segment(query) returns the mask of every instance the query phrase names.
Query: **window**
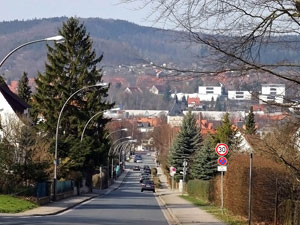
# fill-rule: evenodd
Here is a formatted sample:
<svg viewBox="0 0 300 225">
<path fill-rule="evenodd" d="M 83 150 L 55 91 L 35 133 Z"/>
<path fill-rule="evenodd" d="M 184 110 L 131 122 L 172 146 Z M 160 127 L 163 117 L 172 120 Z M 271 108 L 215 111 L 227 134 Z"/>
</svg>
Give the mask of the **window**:
<svg viewBox="0 0 300 225">
<path fill-rule="evenodd" d="M 267 100 L 275 100 L 275 96 L 267 96 Z"/>
<path fill-rule="evenodd" d="M 211 87 L 206 87 L 206 90 L 213 90 L 215 88 Z"/>
<path fill-rule="evenodd" d="M 211 91 L 206 91 L 206 94 L 213 94 L 215 92 Z"/>
<path fill-rule="evenodd" d="M 275 91 L 275 93 L 277 89 L 275 88 L 270 88 L 270 91 Z"/>
<path fill-rule="evenodd" d="M 237 95 L 243 95 L 245 93 L 241 91 L 237 91 L 236 94 Z"/>
<path fill-rule="evenodd" d="M 239 99 L 243 99 L 245 97 L 242 95 L 236 95 L 236 98 Z"/>
</svg>

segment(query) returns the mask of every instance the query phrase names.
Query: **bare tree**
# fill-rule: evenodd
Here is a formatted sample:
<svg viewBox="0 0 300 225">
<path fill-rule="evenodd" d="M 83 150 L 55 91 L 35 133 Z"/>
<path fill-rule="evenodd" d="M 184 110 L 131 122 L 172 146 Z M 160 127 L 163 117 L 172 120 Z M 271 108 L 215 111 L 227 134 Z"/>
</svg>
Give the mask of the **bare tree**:
<svg viewBox="0 0 300 225">
<path fill-rule="evenodd" d="M 300 63 L 290 57 L 286 57 L 283 53 L 289 51 L 296 53 L 300 48 L 298 37 L 300 25 L 299 1 L 289 0 L 249 0 L 245 1 L 237 0 L 120 0 L 123 2 L 142 2 L 144 7 L 151 7 L 155 16 L 154 20 L 158 23 L 171 25 L 179 31 L 178 35 L 188 41 L 193 48 L 204 46 L 209 49 L 205 56 L 200 58 L 200 67 L 193 69 L 171 68 L 175 72 L 176 78 L 180 75 L 187 76 L 199 76 L 216 75 L 222 72 L 229 72 L 237 76 L 253 74 L 264 75 L 271 75 L 283 80 L 285 82 L 291 82 L 289 88 L 295 88 L 300 83 L 300 79 L 298 74 Z M 271 62 L 265 52 L 278 56 Z M 292 98 L 287 100 L 289 106 L 295 104 Z M 275 46 L 278 52 L 272 52 Z"/>
</svg>

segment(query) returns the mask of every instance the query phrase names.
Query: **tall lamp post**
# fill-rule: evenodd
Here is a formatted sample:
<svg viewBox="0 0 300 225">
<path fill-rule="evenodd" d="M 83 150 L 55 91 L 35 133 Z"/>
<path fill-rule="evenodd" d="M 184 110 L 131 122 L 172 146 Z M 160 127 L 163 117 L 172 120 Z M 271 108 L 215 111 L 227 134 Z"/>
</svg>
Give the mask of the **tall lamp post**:
<svg viewBox="0 0 300 225">
<path fill-rule="evenodd" d="M 57 164 L 58 140 L 58 133 L 60 121 L 61 116 L 64 109 L 69 100 L 75 95 L 79 92 L 86 89 L 94 87 L 103 87 L 108 85 L 105 83 L 97 83 L 97 84 L 84 87 L 76 91 L 72 94 L 70 96 L 65 102 L 59 114 L 59 115 L 56 128 L 55 145 L 55 149 L 54 166 L 54 172 L 53 189 L 53 197 L 55 201 L 56 199 L 56 190 L 57 172 Z"/>
<path fill-rule="evenodd" d="M 108 153 L 108 156 L 110 156 L 111 152 L 112 149 L 115 144 L 119 141 L 125 139 L 132 139 L 132 137 L 131 136 L 127 136 L 127 137 L 120 138 L 115 141 L 111 146 Z M 113 179 L 113 157 L 112 160 L 112 167 L 111 176 Z"/>
<path fill-rule="evenodd" d="M 17 47 L 11 51 L 2 59 L 0 63 L 0 67 L 2 66 L 7 59 L 8 57 L 21 48 L 28 45 L 35 43 L 46 41 L 63 41 L 64 39 L 64 37 L 60 35 L 57 36 L 49 37 L 48 38 L 40 39 L 28 42 L 21 45 Z"/>
</svg>

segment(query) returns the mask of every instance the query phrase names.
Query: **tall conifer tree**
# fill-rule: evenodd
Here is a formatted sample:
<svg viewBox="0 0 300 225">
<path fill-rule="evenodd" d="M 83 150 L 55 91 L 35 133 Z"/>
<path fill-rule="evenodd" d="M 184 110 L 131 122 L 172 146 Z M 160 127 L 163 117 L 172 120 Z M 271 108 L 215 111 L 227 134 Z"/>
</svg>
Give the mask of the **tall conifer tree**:
<svg viewBox="0 0 300 225">
<path fill-rule="evenodd" d="M 197 179 L 208 180 L 212 178 L 216 175 L 217 171 L 217 162 L 218 156 L 215 151 L 215 148 L 214 143 L 212 137 L 207 137 L 204 141 L 202 146 L 195 154 L 193 158 L 193 162 L 191 166 L 191 168 L 190 177 L 193 179 Z"/>
<path fill-rule="evenodd" d="M 59 114 L 61 109 L 68 98 L 72 94 L 83 87 L 93 85 L 102 81 L 102 73 L 98 66 L 102 59 L 102 55 L 98 58 L 95 52 L 92 48 L 92 41 L 83 24 L 79 23 L 78 19 L 74 18 L 69 18 L 62 26 L 58 33 L 66 39 L 61 43 L 55 43 L 53 47 L 48 46 L 48 50 L 46 68 L 44 73 L 39 72 L 36 79 L 37 89 L 33 99 L 33 112 L 40 128 L 49 134 L 50 137 L 54 137 Z M 102 152 L 108 148 L 102 143 L 108 143 L 102 139 L 105 125 L 109 120 L 105 119 L 102 114 L 93 120 L 86 131 L 84 140 L 80 143 L 80 137 L 87 121 L 98 112 L 107 110 L 112 108 L 113 104 L 107 103 L 106 98 L 108 95 L 108 87 L 95 87 L 79 92 L 69 101 L 64 109 L 60 122 L 59 137 L 58 157 L 63 158 L 67 165 L 74 170 L 81 170 L 90 176 L 87 178 L 90 185 L 91 180 L 91 173 L 101 162 L 104 158 Z"/>
<path fill-rule="evenodd" d="M 256 132 L 256 128 L 255 117 L 253 112 L 253 108 L 251 105 L 249 113 L 247 117 L 245 127 L 246 125 L 246 134 L 255 134 Z"/>
<path fill-rule="evenodd" d="M 30 87 L 29 84 L 28 76 L 26 72 L 24 72 L 20 80 L 19 79 L 18 90 L 18 96 L 22 99 L 27 103 L 29 103 L 31 96 L 31 94 L 32 92 Z"/>
<path fill-rule="evenodd" d="M 198 149 L 200 148 L 202 142 L 202 138 L 199 127 L 197 127 L 196 120 L 195 116 L 189 111 L 187 115 L 184 118 L 182 125 L 178 134 L 173 144 L 170 152 L 169 161 L 170 165 L 174 167 L 178 170 L 182 170 L 183 166 L 183 162 L 186 158 L 188 162 L 189 161 L 189 157 Z M 178 179 L 178 175 L 176 178 Z"/>
</svg>

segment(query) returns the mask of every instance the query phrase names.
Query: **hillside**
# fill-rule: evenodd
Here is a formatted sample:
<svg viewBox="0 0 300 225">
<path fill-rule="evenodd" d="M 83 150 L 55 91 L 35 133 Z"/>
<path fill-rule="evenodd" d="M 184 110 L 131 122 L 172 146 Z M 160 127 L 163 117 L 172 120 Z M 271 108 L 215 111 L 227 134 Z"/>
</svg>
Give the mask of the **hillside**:
<svg viewBox="0 0 300 225">
<path fill-rule="evenodd" d="M 80 19 L 85 25 L 88 32 L 93 40 L 97 55 L 104 54 L 103 66 L 113 66 L 121 64 L 130 65 L 143 62 L 143 59 L 155 59 L 156 63 L 172 62 L 183 65 L 193 63 L 192 53 L 187 49 L 187 45 L 176 41 L 173 31 L 164 30 L 148 27 L 144 27 L 124 21 L 118 20 L 107 20 L 96 18 L 91 18 L 87 19 Z M 1 59 L 10 51 L 19 45 L 29 41 L 57 35 L 57 30 L 67 18 L 63 17 L 57 18 L 23 21 L 0 22 L 0 57 Z M 0 74 L 5 73 L 5 78 L 11 80 L 19 78 L 24 71 L 28 72 L 30 76 L 35 76 L 38 70 L 43 71 L 47 49 L 44 43 L 37 43 L 23 48 L 14 53 L 5 63 L 1 69 Z"/>
<path fill-rule="evenodd" d="M 178 33 L 175 31 L 140 26 L 126 21 L 118 20 L 111 20 L 96 18 L 90 18 L 86 19 L 80 19 L 85 25 L 88 32 L 93 40 L 94 46 L 98 55 L 104 54 L 104 58 L 101 66 L 110 68 L 121 64 L 130 65 L 144 62 L 144 58 L 148 61 L 153 61 L 157 64 L 167 63 L 171 62 L 178 67 L 188 67 L 196 63 L 201 64 L 203 56 L 209 53 L 206 47 L 200 46 L 195 47 L 178 40 Z M 56 35 L 58 34 L 58 29 L 67 18 L 65 17 L 58 17 L 60 18 L 39 19 L 24 21 L 20 21 L 0 22 L 0 60 L 10 51 L 16 47 L 26 42 Z M 35 77 L 38 71 L 43 71 L 46 58 L 47 49 L 45 43 L 38 43 L 24 47 L 8 59 L 0 70 L 0 74 L 4 74 L 5 79 L 10 80 L 18 79 L 24 71 L 28 72 L 30 77 Z M 263 49 L 260 56 L 263 61 L 270 63 L 275 63 L 280 61 L 299 62 L 300 58 L 299 44 L 294 48 L 287 48 L 287 46 L 278 46 L 278 42 L 274 42 L 274 44 Z M 297 41 L 297 36 L 284 37 L 293 42 Z"/>
</svg>

